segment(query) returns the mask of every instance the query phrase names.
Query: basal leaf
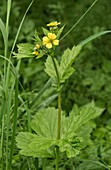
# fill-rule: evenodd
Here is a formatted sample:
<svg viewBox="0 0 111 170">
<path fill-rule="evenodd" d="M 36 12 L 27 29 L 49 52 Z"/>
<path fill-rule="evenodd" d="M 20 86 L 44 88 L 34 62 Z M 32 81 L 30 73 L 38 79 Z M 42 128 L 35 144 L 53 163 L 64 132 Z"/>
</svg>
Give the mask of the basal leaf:
<svg viewBox="0 0 111 170">
<path fill-rule="evenodd" d="M 45 72 L 52 78 L 52 84 L 53 84 L 53 86 L 57 86 L 58 78 L 57 78 L 56 70 L 55 71 L 54 65 L 51 56 L 48 56 L 47 60 L 46 60 L 45 66 L 46 68 L 45 68 Z M 58 61 L 56 60 L 56 58 L 54 58 L 58 71 L 58 72 L 60 74 L 59 64 Z M 59 76 L 60 76 L 60 75 Z"/>
<path fill-rule="evenodd" d="M 49 108 L 41 110 L 37 113 L 32 121 L 31 125 L 32 129 L 37 133 L 35 134 L 34 134 L 27 132 L 23 132 L 19 133 L 19 134 L 16 139 L 18 148 L 22 149 L 20 151 L 20 153 L 23 155 L 37 157 L 53 157 L 53 152 L 51 148 L 53 148 L 53 146 L 57 145 L 57 124 L 58 118 L 57 120 L 58 113 L 57 115 L 58 111 L 54 108 Z"/>
<path fill-rule="evenodd" d="M 41 110 L 38 112 L 37 113 L 32 121 L 31 126 L 33 130 L 37 133 L 39 137 L 42 137 L 52 139 L 56 139 L 57 137 L 57 119 L 58 113 L 57 115 L 58 111 L 55 108 L 51 107 L 53 108 L 49 108 Z"/>
<path fill-rule="evenodd" d="M 95 115 L 97 115 L 98 109 L 99 108 L 95 107 L 94 103 L 90 103 L 88 104 L 83 106 L 79 108 L 78 107 L 77 105 L 73 108 L 68 117 L 67 117 L 62 121 L 61 134 L 61 140 L 60 140 L 58 145 L 59 145 L 61 153 L 62 152 L 66 152 L 68 158 L 73 157 L 75 157 L 80 151 L 83 148 L 87 145 L 90 140 L 90 132 L 91 134 L 93 127 L 93 123 L 91 126 L 90 121 L 91 119 L 95 118 Z M 99 109 L 99 115 L 103 110 L 104 109 Z"/>
<path fill-rule="evenodd" d="M 53 153 L 50 147 L 54 144 L 55 144 L 53 140 L 47 138 L 39 137 L 38 135 L 29 133 L 30 132 L 20 132 L 17 137 L 16 139 L 17 143 L 17 147 L 21 149 L 20 152 L 21 155 L 29 156 L 38 157 L 53 157 Z"/>
<path fill-rule="evenodd" d="M 74 46 L 71 51 L 69 48 L 65 50 L 64 55 L 63 53 L 62 57 L 60 65 L 61 77 L 61 82 L 64 82 L 74 71 L 75 70 L 71 67 L 76 57 L 80 52 L 81 48 L 81 46 Z"/>
<path fill-rule="evenodd" d="M 68 158 L 75 157 L 76 157 L 77 154 L 79 154 L 81 147 L 80 149 L 80 144 L 82 139 L 78 137 L 75 136 L 75 138 L 70 139 L 72 138 L 62 139 L 60 140 L 58 146 L 60 147 L 60 151 L 62 152 L 66 152 L 66 154 Z"/>
<path fill-rule="evenodd" d="M 92 102 L 85 105 L 87 108 L 90 107 L 96 108 L 95 109 L 95 115 L 94 113 L 93 118 L 95 118 L 99 116 L 103 113 L 104 109 L 104 108 L 97 107 L 94 102 L 93 100 Z"/>
<path fill-rule="evenodd" d="M 33 53 L 34 49 L 34 46 L 33 45 L 28 43 L 23 43 L 25 44 L 19 44 L 17 45 L 18 49 L 18 53 L 12 53 L 14 54 L 14 58 L 15 57 L 18 59 L 25 58 L 34 57 Z"/>
<path fill-rule="evenodd" d="M 95 108 L 94 107 L 90 107 L 84 106 L 82 107 L 77 109 L 76 107 L 76 112 L 74 109 L 70 112 L 69 117 L 67 117 L 64 123 L 64 127 L 63 129 L 64 133 L 63 134 L 63 138 L 70 138 L 74 136 L 75 135 L 76 135 L 78 128 L 79 128 L 85 124 L 90 120 L 93 118 L 94 118 L 95 110 Z"/>
</svg>

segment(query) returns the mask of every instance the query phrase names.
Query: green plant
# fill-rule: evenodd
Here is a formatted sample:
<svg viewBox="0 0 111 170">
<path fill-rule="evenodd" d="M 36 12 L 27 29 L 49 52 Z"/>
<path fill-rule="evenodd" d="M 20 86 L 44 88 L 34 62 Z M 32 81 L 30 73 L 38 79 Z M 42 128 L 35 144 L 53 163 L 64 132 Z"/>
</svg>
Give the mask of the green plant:
<svg viewBox="0 0 111 170">
<path fill-rule="evenodd" d="M 42 169 L 54 169 L 56 164 L 56 169 L 67 169 L 67 166 L 73 170 L 76 166 L 71 162 L 70 158 L 68 162 L 67 158 L 76 157 L 77 159 L 77 156 L 87 144 L 89 140 L 89 136 L 93 128 L 89 119 L 93 119 L 98 116 L 102 113 L 103 109 L 99 109 L 95 106 L 93 102 L 80 108 L 76 105 L 74 107 L 67 117 L 64 111 L 61 110 L 61 97 L 62 89 L 66 81 L 74 71 L 72 65 L 75 60 L 76 56 L 80 53 L 81 49 L 86 43 L 99 36 L 111 32 L 109 31 L 104 31 L 100 33 L 94 35 L 79 44 L 71 49 L 66 49 L 60 60 L 55 59 L 57 55 L 56 51 L 55 46 L 59 44 L 59 37 L 62 32 L 63 26 L 60 30 L 58 26 L 60 23 L 55 22 L 48 25 L 50 29 L 43 29 L 45 36 L 42 41 L 35 32 L 35 37 L 34 44 L 18 44 L 19 54 L 14 53 L 16 57 L 21 58 L 31 57 L 31 59 L 28 59 L 28 64 L 22 63 L 26 67 L 23 71 L 27 72 L 27 77 L 23 78 L 24 83 L 25 81 L 25 87 L 30 89 L 30 81 L 27 85 L 27 82 L 34 73 L 42 70 L 41 63 L 36 59 L 38 68 L 29 68 L 34 66 L 32 66 L 34 56 L 40 59 L 43 55 L 48 56 L 45 65 L 45 71 L 51 78 L 39 92 L 38 94 L 32 94 L 24 90 L 21 83 L 18 78 L 19 78 L 19 73 L 20 67 L 21 61 L 19 60 L 15 68 L 12 62 L 12 54 L 25 17 L 32 3 L 29 6 L 21 22 L 12 46 L 11 51 L 9 50 L 11 46 L 12 42 L 9 37 L 9 20 L 11 4 L 11 0 L 9 0 L 7 4 L 7 16 L 6 27 L 2 20 L 0 20 L 0 28 L 2 32 L 4 43 L 5 50 L 4 51 L 4 55 L 0 55 L 1 59 L 3 59 L 3 64 L 0 64 L 4 67 L 1 71 L 1 82 L 0 86 L 1 98 L 1 106 L 0 121 L 1 129 L 0 134 L 1 138 L 0 155 L 0 168 L 9 170 L 12 169 L 39 169 L 39 165 L 42 164 Z M 30 41 L 30 35 L 32 35 L 32 31 L 34 27 L 31 21 L 30 24 L 33 26 L 29 29 L 24 29 L 22 33 L 24 35 L 19 38 L 19 40 L 23 40 L 25 36 L 25 41 Z M 57 94 L 52 95 L 43 102 L 40 98 L 45 91 L 49 94 L 53 90 L 45 90 L 50 86 L 51 82 Z M 17 137 L 17 146 L 21 149 L 20 154 L 27 156 L 32 156 L 27 158 L 19 155 L 16 147 L 15 149 L 15 139 L 16 131 L 29 131 L 27 132 L 21 132 Z M 53 107 L 43 108 L 50 104 L 58 95 L 58 110 Z M 87 13 L 95 3 L 95 1 L 89 9 L 85 13 L 77 22 L 60 40 L 62 40 L 81 20 Z M 55 158 L 57 163 L 53 162 L 51 158 Z M 40 86 L 36 84 L 32 86 L 37 88 Z M 19 88 L 21 88 L 23 92 L 20 95 Z M 28 149 L 27 151 L 26 144 L 28 144 Z M 71 166 L 67 165 L 70 161 Z M 15 10 L 15 14 L 17 14 L 17 10 Z M 87 143 L 83 142 L 87 139 Z M 42 157 L 38 159 L 34 157 Z M 105 166 L 102 164 L 103 168 L 108 166 Z M 32 116 L 35 119 L 31 120 Z M 46 159 L 48 156 L 51 159 Z M 98 160 L 97 163 L 101 165 Z M 64 164 L 65 160 L 67 160 L 66 163 Z M 36 116 L 34 112 L 37 112 Z M 82 127 L 84 124 L 84 130 Z M 31 70 L 33 73 L 30 74 Z M 45 159 L 40 159 L 43 157 Z M 33 100 L 33 96 L 35 97 Z M 26 66 L 27 64 L 28 68 Z"/>
<path fill-rule="evenodd" d="M 45 63 L 45 72 L 50 76 L 52 84 L 58 95 L 58 109 L 51 107 L 44 109 L 38 111 L 31 123 L 31 127 L 35 134 L 28 132 L 20 132 L 16 139 L 17 141 L 17 146 L 21 149 L 20 153 L 23 155 L 28 156 L 47 158 L 47 157 L 56 159 L 55 165 L 55 169 L 58 170 L 59 168 L 59 160 L 60 154 L 65 154 L 68 158 L 75 157 L 79 154 L 80 150 L 86 146 L 89 136 L 91 132 L 92 128 L 88 123 L 90 120 L 101 114 L 102 110 L 95 107 L 94 104 L 90 104 L 86 105 L 79 109 L 75 107 L 73 108 L 68 117 L 66 117 L 61 109 L 61 91 L 63 86 L 65 82 L 70 76 L 74 71 L 72 65 L 75 59 L 80 52 L 83 46 L 88 42 L 104 34 L 111 32 L 111 31 L 104 31 L 96 34 L 88 38 L 80 43 L 79 45 L 75 46 L 71 49 L 66 49 L 61 58 L 59 62 L 55 56 L 55 46 L 59 44 L 59 37 L 63 29 L 62 26 L 59 30 L 58 25 L 61 24 L 56 22 L 52 22 L 46 25 L 50 28 L 48 29 L 43 28 L 43 32 L 45 35 L 41 41 L 36 31 L 35 36 L 35 40 L 34 44 L 18 44 L 18 53 L 13 53 L 17 59 L 23 58 L 36 57 L 37 59 L 43 57 L 44 55 L 48 56 Z M 83 130 L 82 125 L 85 125 Z"/>
</svg>

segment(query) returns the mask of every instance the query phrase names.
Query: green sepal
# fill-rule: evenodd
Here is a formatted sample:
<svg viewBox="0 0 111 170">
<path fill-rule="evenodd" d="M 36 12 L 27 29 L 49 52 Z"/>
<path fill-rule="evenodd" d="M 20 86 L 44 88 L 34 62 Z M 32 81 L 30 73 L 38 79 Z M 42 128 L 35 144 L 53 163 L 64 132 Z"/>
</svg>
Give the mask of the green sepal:
<svg viewBox="0 0 111 170">
<path fill-rule="evenodd" d="M 41 44 L 42 41 L 41 40 L 39 36 L 37 31 L 35 31 L 34 38 L 35 36 L 34 40 L 36 44 Z"/>
<path fill-rule="evenodd" d="M 37 55 L 36 59 L 38 59 L 44 56 L 46 54 L 41 50 L 40 50 L 38 55 Z"/>
<path fill-rule="evenodd" d="M 60 36 L 65 26 L 64 26 L 60 28 L 57 34 L 57 38 L 58 40 Z"/>
<path fill-rule="evenodd" d="M 47 37 L 47 35 L 50 31 L 45 28 L 42 27 L 42 28 L 44 35 L 46 35 Z"/>
</svg>

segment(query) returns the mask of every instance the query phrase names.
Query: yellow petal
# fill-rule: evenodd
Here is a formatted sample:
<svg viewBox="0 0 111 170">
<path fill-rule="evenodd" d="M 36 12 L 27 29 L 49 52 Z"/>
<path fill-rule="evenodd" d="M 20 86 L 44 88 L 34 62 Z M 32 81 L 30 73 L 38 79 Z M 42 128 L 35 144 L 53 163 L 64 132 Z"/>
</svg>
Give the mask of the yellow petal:
<svg viewBox="0 0 111 170">
<path fill-rule="evenodd" d="M 43 39 L 43 43 L 44 45 L 48 43 L 49 42 L 49 38 L 46 36 L 44 36 Z"/>
<path fill-rule="evenodd" d="M 56 39 L 56 35 L 52 33 L 48 33 L 48 38 L 52 40 Z"/>
<path fill-rule="evenodd" d="M 53 43 L 54 45 L 58 45 L 59 44 L 59 40 L 54 40 Z"/>
<path fill-rule="evenodd" d="M 54 22 L 52 22 L 46 25 L 50 27 L 50 26 L 54 27 L 52 26 L 56 26 L 62 23 L 56 21 Z"/>
<path fill-rule="evenodd" d="M 47 43 L 46 46 L 48 49 L 52 48 L 52 43 Z"/>
</svg>

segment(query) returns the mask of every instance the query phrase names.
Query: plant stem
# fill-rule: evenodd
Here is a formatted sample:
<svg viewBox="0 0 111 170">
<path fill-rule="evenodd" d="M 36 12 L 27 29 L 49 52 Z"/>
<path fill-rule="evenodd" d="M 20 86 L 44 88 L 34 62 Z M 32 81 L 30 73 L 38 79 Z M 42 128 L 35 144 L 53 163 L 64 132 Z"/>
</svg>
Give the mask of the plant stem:
<svg viewBox="0 0 111 170">
<path fill-rule="evenodd" d="M 42 170 L 46 170 L 46 158 L 42 158 Z"/>
<path fill-rule="evenodd" d="M 35 158 L 35 166 L 36 170 L 39 170 L 39 162 L 38 158 Z"/>
<path fill-rule="evenodd" d="M 60 139 L 60 135 L 61 123 L 61 93 L 62 92 L 58 91 L 58 130 L 57 139 Z"/>
<path fill-rule="evenodd" d="M 59 147 L 57 145 L 56 150 L 56 170 L 59 170 Z"/>
<path fill-rule="evenodd" d="M 58 69 L 55 61 L 53 56 L 52 55 L 52 59 L 56 73 L 58 80 L 58 88 L 57 86 L 58 90 L 57 88 L 58 92 L 58 121 L 57 136 L 57 140 L 59 140 L 61 135 L 60 133 L 61 129 L 61 98 L 60 83 L 60 79 Z M 56 150 L 56 170 L 59 170 L 59 148 L 57 145 Z"/>
<path fill-rule="evenodd" d="M 59 140 L 61 135 L 60 133 L 61 127 L 61 93 L 59 89 L 58 94 L 58 124 L 57 137 L 58 141 Z M 59 148 L 57 145 L 56 150 L 56 170 L 59 170 Z"/>
</svg>

